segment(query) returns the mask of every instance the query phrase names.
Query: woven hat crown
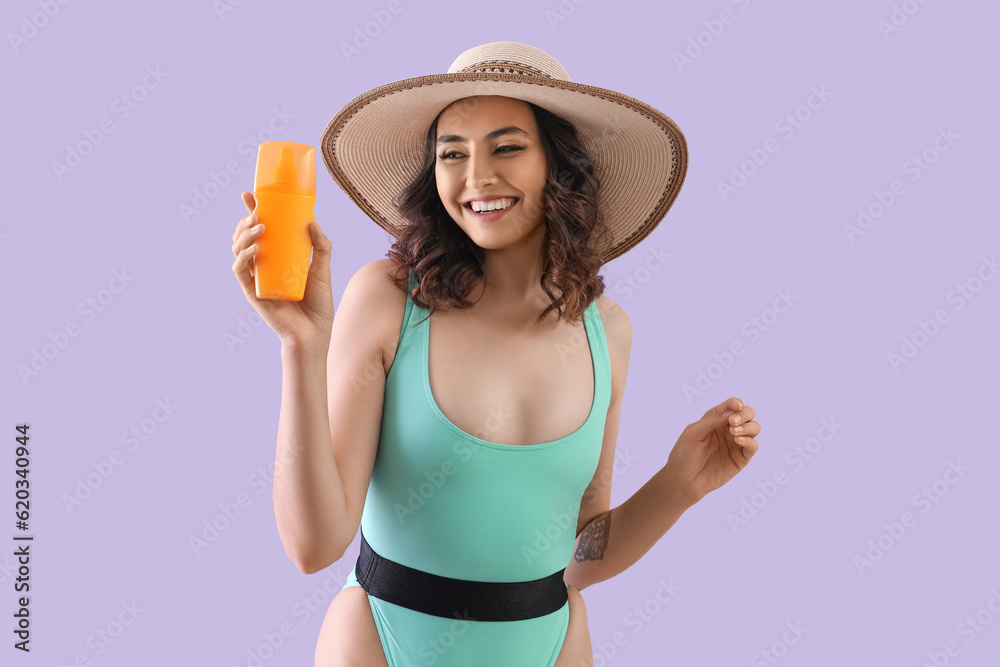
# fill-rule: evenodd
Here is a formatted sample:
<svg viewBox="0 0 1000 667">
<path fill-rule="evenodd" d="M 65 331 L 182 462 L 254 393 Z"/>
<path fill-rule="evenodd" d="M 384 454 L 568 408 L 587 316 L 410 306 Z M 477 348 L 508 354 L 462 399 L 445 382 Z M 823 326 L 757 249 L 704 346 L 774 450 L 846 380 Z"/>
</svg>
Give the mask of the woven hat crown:
<svg viewBox="0 0 1000 667">
<path fill-rule="evenodd" d="M 571 81 L 569 74 L 557 60 L 547 53 L 533 46 L 516 42 L 504 41 L 485 44 L 471 48 L 459 55 L 448 69 L 447 74 L 474 72 L 508 73 L 529 76 L 538 76 L 566 81 Z"/>
</svg>

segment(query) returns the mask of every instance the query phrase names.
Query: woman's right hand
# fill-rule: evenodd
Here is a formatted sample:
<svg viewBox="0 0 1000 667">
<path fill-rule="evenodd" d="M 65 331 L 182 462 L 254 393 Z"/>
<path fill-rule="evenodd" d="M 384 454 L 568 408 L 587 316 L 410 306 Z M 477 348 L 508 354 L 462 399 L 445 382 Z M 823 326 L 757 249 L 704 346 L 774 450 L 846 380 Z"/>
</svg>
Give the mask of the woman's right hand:
<svg viewBox="0 0 1000 667">
<path fill-rule="evenodd" d="M 232 249 L 235 259 L 232 268 L 248 301 L 278 336 L 283 345 L 329 345 L 331 336 L 334 313 L 331 284 L 330 262 L 332 243 L 322 232 L 317 222 L 313 221 L 309 227 L 313 248 L 311 264 L 308 271 L 304 295 L 301 301 L 257 299 L 253 269 L 253 257 L 257 247 L 254 241 L 267 230 L 254 230 L 253 226 L 259 222 L 253 212 L 257 205 L 251 192 L 244 191 L 241 196 L 249 215 L 240 220 L 234 233 Z"/>
</svg>

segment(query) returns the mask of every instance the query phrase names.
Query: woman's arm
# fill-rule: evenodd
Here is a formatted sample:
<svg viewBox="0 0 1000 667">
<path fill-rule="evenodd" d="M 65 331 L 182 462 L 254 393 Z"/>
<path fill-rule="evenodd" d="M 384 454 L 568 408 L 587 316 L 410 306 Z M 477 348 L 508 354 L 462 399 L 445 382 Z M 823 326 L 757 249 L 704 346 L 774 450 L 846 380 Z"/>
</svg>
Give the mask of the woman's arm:
<svg viewBox="0 0 1000 667">
<path fill-rule="evenodd" d="M 754 420 L 755 410 L 735 396 L 709 409 L 698 421 L 686 426 L 671 451 L 667 463 L 641 488 L 624 503 L 591 519 L 577 537 L 575 553 L 563 579 L 582 589 L 591 584 L 611 578 L 631 566 L 657 542 L 688 508 L 730 480 L 747 465 L 759 446 L 755 438 L 761 431 L 760 423 Z"/>
<path fill-rule="evenodd" d="M 578 589 L 609 579 L 629 568 L 650 550 L 692 504 L 680 491 L 669 470 L 662 468 L 624 503 L 594 517 L 577 537 L 573 557 L 564 577 L 567 582 L 574 581 Z"/>
<path fill-rule="evenodd" d="M 279 535 L 290 558 L 303 573 L 315 573 L 340 559 L 357 534 L 378 445 L 385 387 L 383 354 L 388 336 L 395 338 L 400 329 L 405 295 L 391 280 L 389 259 L 381 259 L 362 266 L 349 281 L 334 319 L 330 341 L 316 341 L 297 347 L 282 347 L 282 388 L 273 489 L 273 505 Z"/>
<path fill-rule="evenodd" d="M 685 428 L 662 468 L 625 502 L 611 509 L 611 482 L 616 473 L 615 452 L 633 334 L 630 320 L 620 305 L 602 295 L 599 305 L 607 336 L 612 366 L 612 395 L 606 422 L 601 456 L 594 477 L 582 498 L 573 557 L 565 570 L 564 580 L 581 590 L 592 584 L 612 578 L 638 561 L 676 522 L 685 511 L 708 493 L 725 483 L 747 464 L 758 446 L 754 437 L 760 433 L 760 424 L 754 420 L 755 411 L 735 396 L 708 410 L 701 419 Z"/>
<path fill-rule="evenodd" d="M 346 497 L 332 448 L 327 403 L 327 346 L 318 344 L 298 347 L 281 346 L 282 388 L 276 447 L 273 487 L 273 508 L 279 535 L 289 557 L 302 572 L 310 573 L 316 570 L 313 561 L 317 552 L 336 552 L 343 541 L 335 527 L 343 525 L 346 515 Z"/>
</svg>

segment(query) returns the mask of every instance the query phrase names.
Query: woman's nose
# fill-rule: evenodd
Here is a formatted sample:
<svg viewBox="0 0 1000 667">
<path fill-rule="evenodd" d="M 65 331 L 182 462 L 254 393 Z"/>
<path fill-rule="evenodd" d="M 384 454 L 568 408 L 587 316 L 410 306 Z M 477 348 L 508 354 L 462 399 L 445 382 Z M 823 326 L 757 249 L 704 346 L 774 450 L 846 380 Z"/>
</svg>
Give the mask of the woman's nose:
<svg viewBox="0 0 1000 667">
<path fill-rule="evenodd" d="M 484 185 L 497 182 L 497 177 L 493 162 L 488 151 L 476 151 L 467 162 L 468 166 L 469 164 L 467 177 L 471 190 L 479 190 Z"/>
</svg>

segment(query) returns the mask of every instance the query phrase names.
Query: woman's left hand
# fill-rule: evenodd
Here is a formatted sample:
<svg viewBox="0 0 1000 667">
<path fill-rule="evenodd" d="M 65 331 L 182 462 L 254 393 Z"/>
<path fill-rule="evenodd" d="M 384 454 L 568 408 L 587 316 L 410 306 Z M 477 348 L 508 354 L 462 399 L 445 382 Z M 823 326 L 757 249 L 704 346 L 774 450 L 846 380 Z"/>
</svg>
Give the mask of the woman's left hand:
<svg viewBox="0 0 1000 667">
<path fill-rule="evenodd" d="M 700 420 L 687 426 L 679 437 L 664 466 L 685 496 L 693 504 L 731 479 L 747 465 L 759 446 L 755 438 L 761 431 L 759 422 L 754 421 L 755 411 L 738 398 L 732 397 L 707 411 Z"/>
</svg>

